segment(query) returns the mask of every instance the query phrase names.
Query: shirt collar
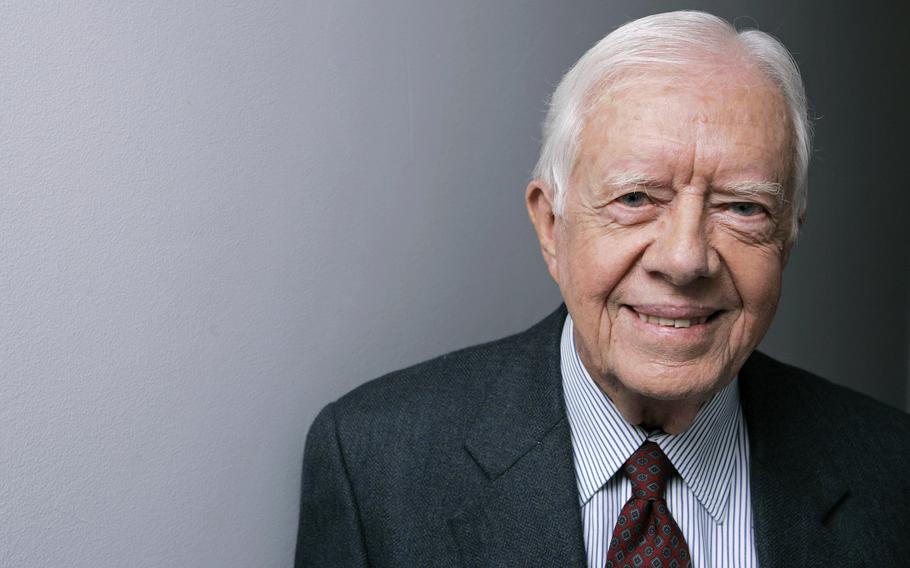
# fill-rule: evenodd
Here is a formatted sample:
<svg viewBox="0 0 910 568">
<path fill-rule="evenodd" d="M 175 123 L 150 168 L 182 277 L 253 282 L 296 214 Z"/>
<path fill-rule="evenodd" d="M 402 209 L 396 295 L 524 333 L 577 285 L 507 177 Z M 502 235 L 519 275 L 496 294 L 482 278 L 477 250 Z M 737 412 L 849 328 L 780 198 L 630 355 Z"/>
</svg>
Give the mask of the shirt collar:
<svg viewBox="0 0 910 568">
<path fill-rule="evenodd" d="M 582 363 L 576 349 L 571 316 L 567 316 L 561 339 L 561 367 L 564 395 L 570 424 L 576 476 L 581 504 L 587 503 L 620 469 L 623 464 L 646 439 L 658 443 L 678 472 L 684 482 L 716 522 L 721 522 L 727 505 L 734 468 L 739 428 L 743 427 L 737 378 L 710 399 L 699 411 L 691 427 L 680 434 L 649 434 L 646 430 L 625 421 L 613 403 L 595 383 Z"/>
</svg>

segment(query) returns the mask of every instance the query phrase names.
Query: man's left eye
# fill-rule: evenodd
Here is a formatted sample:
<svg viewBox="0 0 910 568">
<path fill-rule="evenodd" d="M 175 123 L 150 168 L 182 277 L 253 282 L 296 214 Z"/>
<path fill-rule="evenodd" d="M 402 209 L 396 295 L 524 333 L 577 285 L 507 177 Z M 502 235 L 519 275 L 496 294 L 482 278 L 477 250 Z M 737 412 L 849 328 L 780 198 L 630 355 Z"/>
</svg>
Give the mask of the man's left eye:
<svg viewBox="0 0 910 568">
<path fill-rule="evenodd" d="M 729 209 L 734 213 L 740 216 L 748 217 L 749 216 L 753 216 L 762 213 L 764 209 L 761 205 L 749 202 L 738 202 L 730 204 Z"/>
<path fill-rule="evenodd" d="M 628 207 L 640 207 L 647 204 L 649 199 L 647 193 L 640 191 L 636 191 L 621 196 L 616 200 L 620 203 Z"/>
</svg>

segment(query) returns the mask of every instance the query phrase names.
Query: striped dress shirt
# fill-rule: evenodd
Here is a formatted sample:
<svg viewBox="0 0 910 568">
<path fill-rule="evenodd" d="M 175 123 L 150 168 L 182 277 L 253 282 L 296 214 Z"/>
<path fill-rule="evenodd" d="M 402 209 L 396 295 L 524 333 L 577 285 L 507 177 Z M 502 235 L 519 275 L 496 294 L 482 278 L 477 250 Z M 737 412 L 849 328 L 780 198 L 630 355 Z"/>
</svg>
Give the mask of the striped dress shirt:
<svg viewBox="0 0 910 568">
<path fill-rule="evenodd" d="M 721 567 L 756 567 L 750 496 L 749 451 L 746 428 L 739 401 L 738 378 L 734 380 L 702 407 L 690 428 L 679 434 L 651 433 L 624 420 L 612 402 L 598 387 L 582 364 L 575 347 L 572 318 L 568 316 L 564 325 L 561 341 L 561 372 L 573 447 L 574 465 L 580 501 L 588 566 L 594 568 L 604 568 L 614 525 L 622 508 L 631 495 L 631 484 L 620 470 L 622 465 L 644 441 L 651 440 L 659 445 L 680 474 L 671 478 L 666 491 L 668 507 L 685 537 L 696 568 Z"/>
</svg>

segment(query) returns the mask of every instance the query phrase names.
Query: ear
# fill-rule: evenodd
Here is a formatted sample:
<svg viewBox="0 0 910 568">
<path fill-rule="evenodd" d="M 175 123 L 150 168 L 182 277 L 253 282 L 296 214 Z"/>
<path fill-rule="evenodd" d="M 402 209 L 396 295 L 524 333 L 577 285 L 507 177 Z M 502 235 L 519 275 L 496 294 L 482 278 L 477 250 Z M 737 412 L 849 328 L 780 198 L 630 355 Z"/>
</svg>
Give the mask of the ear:
<svg viewBox="0 0 910 568">
<path fill-rule="evenodd" d="M 781 269 L 785 268 L 789 260 L 790 255 L 792 248 L 795 243 L 791 241 L 785 244 L 781 252 Z"/>
<path fill-rule="evenodd" d="M 535 179 L 530 182 L 526 190 L 526 206 L 531 221 L 535 229 L 540 245 L 542 254 L 550 273 L 554 280 L 558 282 L 557 273 L 558 275 L 555 235 L 556 216 L 555 211 L 555 192 L 545 183 L 541 180 Z"/>
<path fill-rule="evenodd" d="M 788 263 L 792 249 L 796 244 L 796 235 L 787 234 L 784 240 L 781 251 L 781 265 L 782 269 L 785 268 Z M 797 219 L 797 227 L 795 231 L 799 232 L 802 229 L 805 218 L 805 212 Z M 794 231 L 791 227 L 790 231 Z M 789 211 L 786 213 L 790 214 Z"/>
</svg>

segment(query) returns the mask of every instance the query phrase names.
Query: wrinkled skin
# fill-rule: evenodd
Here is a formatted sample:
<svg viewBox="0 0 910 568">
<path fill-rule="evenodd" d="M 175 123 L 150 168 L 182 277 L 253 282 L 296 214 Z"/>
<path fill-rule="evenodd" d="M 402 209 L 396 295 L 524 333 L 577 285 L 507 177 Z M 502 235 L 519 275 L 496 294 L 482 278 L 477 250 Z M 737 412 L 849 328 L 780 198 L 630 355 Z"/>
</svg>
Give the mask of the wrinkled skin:
<svg viewBox="0 0 910 568">
<path fill-rule="evenodd" d="M 784 101 L 769 79 L 738 64 L 705 65 L 681 76 L 655 73 L 602 96 L 589 114 L 580 137 L 580 148 L 571 176 L 563 213 L 555 216 L 553 190 L 539 179 L 529 183 L 526 200 L 550 274 L 557 282 L 575 325 L 575 341 L 584 366 L 629 422 L 676 433 L 689 426 L 700 406 L 732 379 L 768 329 L 778 304 L 783 268 L 787 259 L 790 210 L 786 196 L 790 170 L 790 126 Z M 671 326 L 643 321 L 640 315 L 666 318 Z"/>
</svg>

